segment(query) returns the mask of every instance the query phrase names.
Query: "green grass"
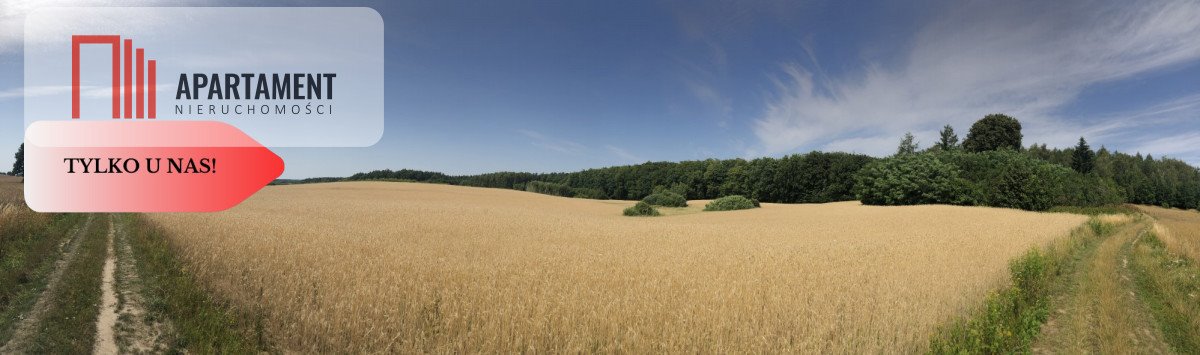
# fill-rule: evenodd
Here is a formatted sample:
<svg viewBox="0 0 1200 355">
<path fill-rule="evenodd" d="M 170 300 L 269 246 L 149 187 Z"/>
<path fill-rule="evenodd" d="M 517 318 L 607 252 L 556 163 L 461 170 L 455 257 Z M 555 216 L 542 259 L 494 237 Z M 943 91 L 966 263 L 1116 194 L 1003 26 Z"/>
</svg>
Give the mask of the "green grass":
<svg viewBox="0 0 1200 355">
<path fill-rule="evenodd" d="M 168 318 L 174 325 L 176 333 L 176 342 L 170 346 L 176 351 L 184 350 L 195 353 L 257 353 L 271 350 L 265 335 L 262 315 L 237 311 L 228 305 L 210 297 L 200 284 L 186 271 L 183 263 L 176 257 L 162 230 L 139 215 L 123 215 L 119 217 L 126 226 L 125 230 L 129 239 L 137 270 L 143 284 L 148 311 L 152 316 Z"/>
<path fill-rule="evenodd" d="M 30 309 L 47 284 L 49 275 L 60 255 L 59 246 L 69 239 L 72 228 L 81 224 L 85 215 L 77 214 L 65 214 L 49 215 L 25 210 L 0 218 L 0 344 L 5 343 L 11 336 L 20 315 Z"/>
<path fill-rule="evenodd" d="M 1162 243 L 1152 231 L 1146 233 L 1135 247 L 1132 265 L 1138 296 L 1147 304 L 1166 340 L 1177 352 L 1188 354 L 1200 354 L 1200 301 L 1197 297 L 1200 292 L 1200 265 L 1184 257 L 1170 254 Z"/>
<path fill-rule="evenodd" d="M 1059 287 L 1078 265 L 1084 256 L 1094 249 L 1102 238 L 1112 233 L 1116 229 L 1092 219 L 1086 226 L 1074 230 L 1068 238 L 1047 248 L 1033 248 L 1024 255 L 1010 262 L 1011 285 L 989 295 L 980 309 L 965 319 L 955 321 L 941 328 L 930 341 L 929 353 L 937 354 L 968 354 L 1028 353 L 1033 342 L 1039 334 L 1042 324 L 1048 319 L 1050 297 L 1063 289 Z"/>
<path fill-rule="evenodd" d="M 36 333 L 28 350 L 32 353 L 88 353 L 92 352 L 96 329 L 95 322 L 97 317 L 101 294 L 101 272 L 107 256 L 107 240 L 108 224 L 104 219 L 97 217 L 89 226 L 83 235 L 74 259 L 69 262 L 61 277 L 61 285 L 54 294 L 48 294 L 42 297 L 49 297 L 45 317 L 38 323 Z"/>
</svg>

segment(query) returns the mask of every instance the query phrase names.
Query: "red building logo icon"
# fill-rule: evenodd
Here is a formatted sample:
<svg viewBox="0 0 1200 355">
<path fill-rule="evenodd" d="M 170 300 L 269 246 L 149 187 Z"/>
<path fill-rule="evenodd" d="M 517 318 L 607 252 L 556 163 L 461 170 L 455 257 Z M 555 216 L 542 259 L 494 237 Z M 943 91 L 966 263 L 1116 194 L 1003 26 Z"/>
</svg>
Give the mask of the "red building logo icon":
<svg viewBox="0 0 1200 355">
<path fill-rule="evenodd" d="M 111 46 L 112 56 L 112 119 L 121 119 L 121 98 L 124 98 L 124 119 L 134 118 L 134 97 L 136 97 L 136 118 L 140 119 L 145 118 L 152 119 L 156 118 L 156 60 L 145 60 L 144 48 L 136 48 L 136 95 L 134 91 L 134 50 L 131 38 L 123 41 L 124 55 L 121 55 L 121 39 L 119 35 L 72 35 L 72 119 L 80 119 L 80 46 L 86 44 L 107 44 Z M 124 93 L 122 96 L 120 81 L 122 57 L 124 58 Z"/>
</svg>

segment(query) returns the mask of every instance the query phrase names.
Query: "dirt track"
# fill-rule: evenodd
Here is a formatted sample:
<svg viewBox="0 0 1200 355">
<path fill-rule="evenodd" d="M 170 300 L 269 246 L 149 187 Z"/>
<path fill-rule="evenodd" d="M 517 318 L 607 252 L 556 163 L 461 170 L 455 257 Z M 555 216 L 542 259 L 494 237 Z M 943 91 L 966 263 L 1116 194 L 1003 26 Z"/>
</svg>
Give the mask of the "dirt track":
<svg viewBox="0 0 1200 355">
<path fill-rule="evenodd" d="M 159 317 L 148 317 L 146 305 L 132 252 L 125 233 L 124 219 L 119 216 L 89 215 L 86 220 L 70 232 L 71 236 L 62 247 L 62 258 L 57 261 L 48 277 L 47 286 L 31 309 L 16 326 L 13 336 L 0 350 L 0 354 L 28 353 L 33 340 L 45 319 L 45 315 L 51 306 L 51 299 L 71 285 L 64 285 L 62 280 L 64 271 L 74 258 L 92 223 L 105 223 L 95 220 L 105 218 L 108 225 L 106 249 L 107 255 L 102 271 L 101 296 L 96 324 L 96 332 L 92 352 L 98 354 L 133 353 L 163 353 L 170 349 L 168 345 L 173 333 L 171 326 Z"/>
<path fill-rule="evenodd" d="M 1051 314 L 1032 350 L 1039 354 L 1080 353 L 1138 353 L 1161 354 L 1172 353 L 1148 308 L 1138 297 L 1129 267 L 1130 249 L 1146 232 L 1148 225 L 1145 221 L 1136 221 L 1125 225 L 1105 240 L 1082 260 L 1069 281 L 1067 292 L 1053 300 Z"/>
<path fill-rule="evenodd" d="M 71 231 L 71 238 L 59 249 L 64 251 L 63 256 L 55 263 L 53 271 L 49 274 L 46 288 L 43 291 L 32 308 L 24 315 L 20 323 L 18 323 L 12 336 L 6 344 L 0 348 L 0 354 L 24 353 L 39 326 L 42 321 L 50 303 L 50 295 L 57 293 L 62 286 L 61 282 L 62 276 L 67 266 L 74 258 L 83 238 L 94 219 L 95 215 L 89 215 L 85 222 Z"/>
</svg>

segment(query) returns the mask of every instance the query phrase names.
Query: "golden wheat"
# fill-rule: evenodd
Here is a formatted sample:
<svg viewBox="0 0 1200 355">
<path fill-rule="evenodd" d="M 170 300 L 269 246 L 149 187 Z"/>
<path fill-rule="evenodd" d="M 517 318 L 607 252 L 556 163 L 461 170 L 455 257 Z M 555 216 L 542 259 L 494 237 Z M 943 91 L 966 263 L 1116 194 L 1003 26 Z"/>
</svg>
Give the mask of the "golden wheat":
<svg viewBox="0 0 1200 355">
<path fill-rule="evenodd" d="M 1157 236 L 1164 244 L 1170 252 L 1179 255 L 1185 255 L 1194 260 L 1200 260 L 1200 214 L 1193 210 L 1187 210 L 1169 209 L 1151 206 L 1138 206 L 1145 212 L 1157 220 L 1154 230 Z"/>
<path fill-rule="evenodd" d="M 1129 215 L 1125 214 L 1107 214 L 1105 215 L 1100 215 L 1095 217 L 1098 222 L 1102 223 L 1107 224 L 1111 226 L 1118 226 L 1127 223 L 1132 222 L 1133 218 Z"/>
<path fill-rule="evenodd" d="M 24 205 L 22 177 L 17 177 L 2 175 L 0 175 L 0 205 Z"/>
<path fill-rule="evenodd" d="M 424 184 L 363 182 L 268 187 L 234 209 L 215 214 L 156 214 L 151 217 L 167 229 L 172 243 L 204 285 L 218 297 L 266 315 L 268 334 L 286 351 L 315 352 L 781 352 L 866 352 L 922 350 L 938 324 L 974 309 L 987 292 L 1007 282 L 1007 262 L 1033 246 L 1044 245 L 1084 222 L 1085 216 L 946 206 L 872 207 L 853 202 L 813 205 L 764 204 L 762 209 L 727 212 L 706 212 L 654 218 L 627 218 L 619 213 L 633 202 L 569 199 L 514 191 Z"/>
<path fill-rule="evenodd" d="M 10 224 L 20 223 L 29 218 L 38 218 L 33 211 L 28 208 L 24 203 L 22 178 L 3 175 L 0 175 L 0 230 Z M 0 234 L 0 243 L 6 242 L 6 236 Z"/>
</svg>

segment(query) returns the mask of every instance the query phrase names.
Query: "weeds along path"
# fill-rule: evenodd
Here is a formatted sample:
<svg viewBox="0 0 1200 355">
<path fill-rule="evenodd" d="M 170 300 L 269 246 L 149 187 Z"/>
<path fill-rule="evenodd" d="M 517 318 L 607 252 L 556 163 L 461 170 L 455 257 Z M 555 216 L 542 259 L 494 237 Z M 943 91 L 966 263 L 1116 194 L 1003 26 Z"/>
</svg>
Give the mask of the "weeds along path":
<svg viewBox="0 0 1200 355">
<path fill-rule="evenodd" d="M 1149 224 L 1143 217 L 1130 222 L 1119 225 L 1114 233 L 1103 240 L 1093 253 L 1085 255 L 1069 278 L 1070 283 L 1063 294 L 1053 298 L 1050 317 L 1033 347 L 1034 353 L 1149 353 L 1162 354 L 1171 352 L 1146 305 L 1138 297 L 1130 268 L 1131 245 L 1148 230 Z"/>
<path fill-rule="evenodd" d="M 126 232 L 126 217 L 110 215 L 107 245 L 107 256 L 103 269 L 101 289 L 102 297 L 96 324 L 96 336 L 93 353 L 98 354 L 131 353 L 162 353 L 168 350 L 166 339 L 171 327 L 163 320 L 148 317 L 145 306 L 145 300 Z"/>
<path fill-rule="evenodd" d="M 115 290 L 115 295 L 118 300 L 118 306 L 113 310 L 117 316 L 113 329 L 114 340 L 121 353 L 165 353 L 171 350 L 169 345 L 174 337 L 174 326 L 162 316 L 152 316 L 147 311 L 148 302 L 144 293 L 145 288 L 135 262 L 128 229 L 129 215 L 122 215 L 114 218 L 113 251 L 110 255 L 110 259 L 115 259 L 115 268 L 113 274 Z"/>
<path fill-rule="evenodd" d="M 34 304 L 17 325 L 10 340 L 0 348 L 0 354 L 23 353 L 87 353 L 104 354 L 127 353 L 166 353 L 173 329 L 166 320 L 147 315 L 146 301 L 126 231 L 127 215 L 90 215 L 72 230 L 61 257 L 55 264 L 47 279 L 47 285 Z"/>
<path fill-rule="evenodd" d="M 33 306 L 16 326 L 13 334 L 9 341 L 0 348 L 0 354 L 8 354 L 22 352 L 26 352 L 38 329 L 40 329 L 52 301 L 52 295 L 58 294 L 63 286 L 62 277 L 69 264 L 74 260 L 81 243 L 94 220 L 94 215 L 88 215 L 87 219 L 72 230 L 70 238 L 66 245 L 66 249 L 62 256 L 55 264 L 47 279 L 46 287 Z"/>
<path fill-rule="evenodd" d="M 1200 256 L 1200 213 L 1140 206 L 1139 207 L 1157 220 L 1150 232 L 1144 234 L 1133 243 L 1130 263 L 1139 296 L 1148 306 L 1167 342 L 1179 353 L 1200 354 L 1200 266 L 1193 257 Z"/>
</svg>

